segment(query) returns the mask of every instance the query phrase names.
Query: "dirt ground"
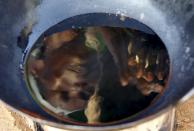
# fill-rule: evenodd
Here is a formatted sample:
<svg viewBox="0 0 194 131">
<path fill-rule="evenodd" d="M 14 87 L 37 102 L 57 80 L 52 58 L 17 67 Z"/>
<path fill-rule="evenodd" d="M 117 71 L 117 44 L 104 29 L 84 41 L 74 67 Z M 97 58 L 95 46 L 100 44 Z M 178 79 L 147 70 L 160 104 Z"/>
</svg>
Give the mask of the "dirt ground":
<svg viewBox="0 0 194 131">
<path fill-rule="evenodd" d="M 194 131 L 194 96 L 192 97 L 188 100 L 185 102 L 181 104 L 177 105 L 176 112 L 176 123 L 177 131 Z"/>
<path fill-rule="evenodd" d="M 10 111 L 0 100 L 0 131 L 34 131 L 34 127 L 33 124 L 34 124 L 29 118 L 25 118 L 25 117 L 18 114 L 12 111 Z"/>
<path fill-rule="evenodd" d="M 0 131 L 35 131 L 35 129 L 33 125 L 34 123 L 28 118 L 23 117 L 25 116 L 20 116 L 20 115 L 14 112 L 9 110 L 1 101 L 0 103 Z M 183 103 L 177 105 L 176 110 L 176 121 L 175 125 L 176 127 L 176 131 L 194 131 L 194 97 L 193 95 L 190 99 Z"/>
</svg>

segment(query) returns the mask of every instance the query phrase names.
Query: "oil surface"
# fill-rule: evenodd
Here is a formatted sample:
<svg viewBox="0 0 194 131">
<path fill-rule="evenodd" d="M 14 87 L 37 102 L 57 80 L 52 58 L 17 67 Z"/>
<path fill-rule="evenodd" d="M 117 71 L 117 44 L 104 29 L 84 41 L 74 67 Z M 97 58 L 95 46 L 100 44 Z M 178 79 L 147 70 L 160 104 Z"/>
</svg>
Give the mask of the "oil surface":
<svg viewBox="0 0 194 131">
<path fill-rule="evenodd" d="M 75 121 L 93 124 L 117 121 L 131 116 L 145 109 L 153 100 L 157 95 L 162 93 L 165 88 L 166 83 L 168 79 L 169 69 L 169 62 L 168 53 L 162 41 L 155 35 L 148 34 L 135 30 L 123 28 L 111 27 L 89 27 L 87 28 L 66 30 L 62 32 L 58 32 L 46 37 L 42 40 L 36 43 L 33 48 L 27 62 L 27 72 L 29 79 L 29 84 L 38 102 L 45 108 L 52 112 L 57 116 L 68 118 Z"/>
</svg>

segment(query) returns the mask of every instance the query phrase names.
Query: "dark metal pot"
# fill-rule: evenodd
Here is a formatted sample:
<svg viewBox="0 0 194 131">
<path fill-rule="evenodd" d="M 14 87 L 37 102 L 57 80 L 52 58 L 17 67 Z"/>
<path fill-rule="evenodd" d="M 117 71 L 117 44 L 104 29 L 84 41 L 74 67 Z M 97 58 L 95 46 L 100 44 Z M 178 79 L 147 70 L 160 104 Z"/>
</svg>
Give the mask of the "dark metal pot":
<svg viewBox="0 0 194 131">
<path fill-rule="evenodd" d="M 169 77 L 168 87 L 159 99 L 153 104 L 137 115 L 118 124 L 122 124 L 122 126 L 134 126 L 128 123 L 152 116 L 171 105 L 173 105 L 181 99 L 194 85 L 193 79 L 194 69 L 194 11 L 194 0 L 177 1 L 175 0 L 166 1 L 160 0 L 147 0 L 133 1 L 123 0 L 119 1 L 107 0 L 92 1 L 88 0 L 84 1 L 76 0 L 60 0 L 56 1 L 50 0 L 44 0 L 40 1 L 32 0 L 26 0 L 8 1 L 0 0 L 0 7 L 1 18 L 0 23 L 0 62 L 0 81 L 0 99 L 12 107 L 20 111 L 49 124 L 52 124 L 49 122 L 58 123 L 54 126 L 58 126 L 64 123 L 51 116 L 42 110 L 35 102 L 30 95 L 22 78 L 21 68 L 20 66 L 25 48 L 29 49 L 46 29 L 48 34 L 71 27 L 88 26 L 92 26 L 96 25 L 101 26 L 105 25 L 114 26 L 139 28 L 141 25 L 134 24 L 135 19 L 136 20 L 146 25 L 154 31 L 161 39 L 164 43 L 168 51 L 171 64 L 170 79 Z M 66 127 L 73 129 L 78 129 L 79 126 L 70 126 L 66 125 Z M 152 33 L 148 28 L 140 28 L 143 30 Z M 124 21 L 119 19 L 124 16 L 127 18 Z M 115 127 L 111 125 L 106 125 L 110 129 Z M 17 44 L 17 40 L 19 40 L 20 44 Z M 87 130 L 85 126 L 83 130 Z"/>
</svg>

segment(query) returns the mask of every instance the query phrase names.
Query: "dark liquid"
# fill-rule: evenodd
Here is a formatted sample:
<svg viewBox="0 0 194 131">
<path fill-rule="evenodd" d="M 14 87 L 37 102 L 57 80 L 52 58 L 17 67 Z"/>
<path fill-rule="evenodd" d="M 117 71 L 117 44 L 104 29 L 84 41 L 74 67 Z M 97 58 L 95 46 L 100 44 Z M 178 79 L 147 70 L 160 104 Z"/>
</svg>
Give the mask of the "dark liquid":
<svg viewBox="0 0 194 131">
<path fill-rule="evenodd" d="M 28 71 L 36 80 L 40 93 L 44 99 L 54 107 L 59 107 L 72 113 L 65 117 L 68 117 L 75 121 L 93 123 L 111 122 L 126 118 L 139 112 L 148 106 L 152 102 L 155 97 L 163 91 L 168 78 L 169 70 L 169 61 L 168 54 L 165 47 L 159 38 L 155 35 L 150 35 L 139 31 L 121 28 L 105 27 L 91 27 L 82 29 L 68 30 L 45 37 L 41 44 L 37 44 L 32 51 L 32 54 L 28 61 Z"/>
</svg>

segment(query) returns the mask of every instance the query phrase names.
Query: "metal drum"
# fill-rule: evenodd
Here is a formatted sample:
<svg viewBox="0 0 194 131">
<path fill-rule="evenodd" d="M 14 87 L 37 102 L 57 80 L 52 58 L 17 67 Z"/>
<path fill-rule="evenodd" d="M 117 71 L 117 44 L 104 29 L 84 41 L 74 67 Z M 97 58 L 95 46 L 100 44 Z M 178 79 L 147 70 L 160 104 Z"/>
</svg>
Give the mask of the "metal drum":
<svg viewBox="0 0 194 131">
<path fill-rule="evenodd" d="M 194 28 L 192 28 L 194 21 L 194 13 L 193 8 L 194 4 L 193 0 L 187 0 L 183 2 L 171 0 L 167 2 L 160 0 L 155 1 L 151 0 L 131 1 L 124 0 L 120 1 L 114 1 L 110 0 L 104 1 L 100 0 L 98 1 L 60 0 L 56 1 L 48 0 L 18 0 L 14 2 L 10 1 L 0 2 L 1 18 L 0 23 L 0 50 L 1 48 L 0 57 L 0 76 L 1 80 L 0 85 L 0 99 L 15 109 L 32 117 L 37 121 L 46 124 L 66 129 L 83 130 L 109 130 L 133 127 L 138 124 L 154 118 L 175 104 L 187 93 L 193 88 L 193 78 L 194 70 L 193 66 L 194 60 L 194 37 Z M 46 109 L 36 98 L 26 81 L 26 62 L 37 42 L 54 33 L 70 29 L 78 29 L 90 27 L 103 27 L 105 26 L 112 27 L 127 28 L 144 32 L 150 35 L 157 35 L 165 46 L 168 53 L 170 63 L 169 70 L 169 75 L 165 90 L 146 108 L 136 114 L 116 122 L 94 125 L 90 125 L 77 122 L 67 121 L 57 116 L 53 115 L 53 112 Z"/>
</svg>

